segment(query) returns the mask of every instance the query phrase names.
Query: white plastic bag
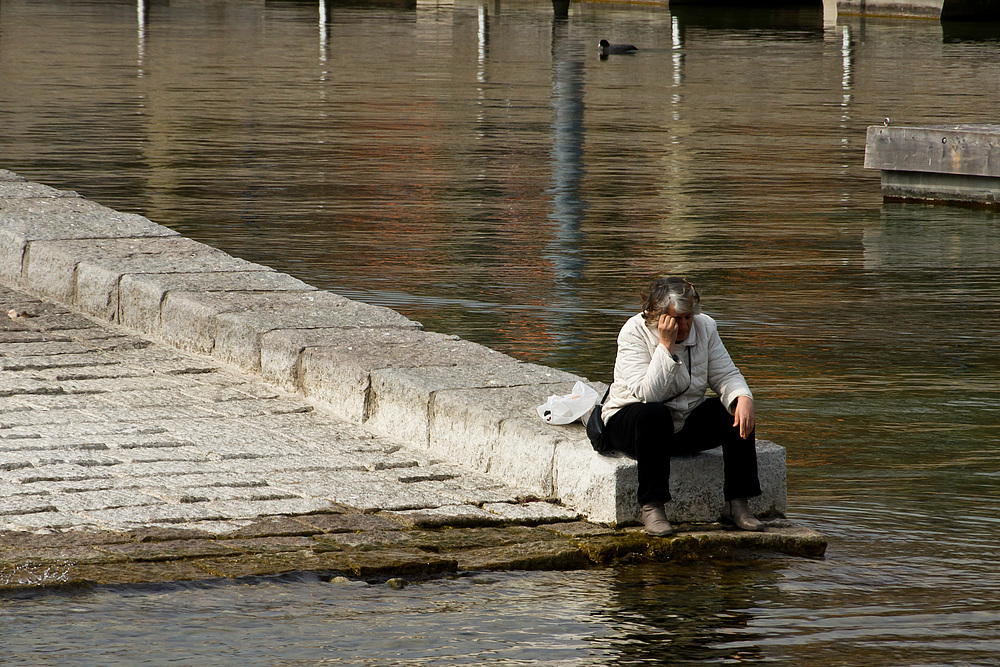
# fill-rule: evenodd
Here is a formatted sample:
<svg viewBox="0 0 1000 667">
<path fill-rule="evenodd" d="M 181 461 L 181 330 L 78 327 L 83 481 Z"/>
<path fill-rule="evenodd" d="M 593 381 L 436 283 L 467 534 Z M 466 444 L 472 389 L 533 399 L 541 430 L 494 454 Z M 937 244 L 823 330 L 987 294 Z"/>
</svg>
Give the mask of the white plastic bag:
<svg viewBox="0 0 1000 667">
<path fill-rule="evenodd" d="M 600 395 L 594 389 L 582 382 L 578 381 L 574 385 L 572 394 L 560 396 L 550 396 L 545 403 L 537 408 L 539 416 L 548 423 L 559 425 L 568 424 L 578 419 L 591 410 L 600 401 Z"/>
</svg>

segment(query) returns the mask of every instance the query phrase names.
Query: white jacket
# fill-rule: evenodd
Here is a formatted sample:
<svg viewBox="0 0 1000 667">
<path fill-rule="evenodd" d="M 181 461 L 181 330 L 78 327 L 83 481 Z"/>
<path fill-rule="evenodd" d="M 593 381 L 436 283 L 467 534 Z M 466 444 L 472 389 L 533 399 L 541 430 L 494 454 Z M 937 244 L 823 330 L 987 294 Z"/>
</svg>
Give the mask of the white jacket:
<svg viewBox="0 0 1000 667">
<path fill-rule="evenodd" d="M 675 433 L 682 428 L 686 419 L 697 406 L 706 400 L 706 392 L 709 387 L 717 394 L 730 413 L 734 412 L 736 399 L 740 396 L 752 397 L 747 382 L 733 362 L 718 334 L 716 322 L 709 315 L 697 314 L 686 340 L 676 343 L 674 356 L 661 344 L 655 324 L 648 326 L 640 313 L 629 319 L 622 328 L 618 337 L 618 350 L 614 371 L 614 380 L 602 409 L 602 417 L 605 424 L 621 407 L 638 402 L 666 402 L 673 416 Z"/>
</svg>

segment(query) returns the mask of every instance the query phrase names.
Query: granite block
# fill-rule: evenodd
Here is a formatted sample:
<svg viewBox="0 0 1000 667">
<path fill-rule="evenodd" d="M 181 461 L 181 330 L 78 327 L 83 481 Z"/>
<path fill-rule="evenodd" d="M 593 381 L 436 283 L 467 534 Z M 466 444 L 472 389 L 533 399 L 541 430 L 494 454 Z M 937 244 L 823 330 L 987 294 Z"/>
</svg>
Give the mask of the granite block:
<svg viewBox="0 0 1000 667">
<path fill-rule="evenodd" d="M 559 386 L 547 388 L 553 393 L 565 386 L 571 387 L 578 377 L 569 373 L 538 365 L 514 361 L 505 355 L 499 358 L 489 357 L 490 362 L 475 366 L 433 367 L 402 369 L 379 369 L 371 373 L 371 393 L 366 425 L 372 431 L 394 439 L 406 441 L 425 449 L 430 446 L 431 439 L 430 432 L 434 398 L 437 392 L 451 390 L 532 386 L 551 383 Z"/>
<path fill-rule="evenodd" d="M 516 360 L 474 343 L 440 334 L 415 330 L 394 332 L 388 336 L 377 330 L 344 331 L 335 344 L 305 348 L 298 365 L 299 379 L 298 385 L 306 395 L 331 407 L 339 417 L 358 423 L 366 422 L 378 411 L 370 390 L 373 373 L 388 369 L 457 368 L 477 368 L 484 370 L 493 366 L 518 367 Z M 285 357 L 285 367 L 278 370 L 273 362 L 275 355 L 269 356 L 269 375 L 283 377 L 287 384 L 294 376 L 295 366 L 288 366 L 292 356 L 289 352 Z M 374 432 L 392 436 L 392 424 L 383 423 L 386 417 L 394 423 L 396 416 L 382 415 L 367 426 Z M 294 349 L 295 340 L 284 340 L 290 344 L 289 350 Z"/>
<path fill-rule="evenodd" d="M 161 327 L 160 307 L 169 292 L 247 292 L 270 291 L 312 291 L 316 288 L 290 276 L 262 266 L 261 270 L 235 271 L 216 271 L 185 273 L 148 273 L 123 275 L 119 284 L 119 307 L 118 322 L 124 326 L 144 333 L 158 335 Z"/>
</svg>

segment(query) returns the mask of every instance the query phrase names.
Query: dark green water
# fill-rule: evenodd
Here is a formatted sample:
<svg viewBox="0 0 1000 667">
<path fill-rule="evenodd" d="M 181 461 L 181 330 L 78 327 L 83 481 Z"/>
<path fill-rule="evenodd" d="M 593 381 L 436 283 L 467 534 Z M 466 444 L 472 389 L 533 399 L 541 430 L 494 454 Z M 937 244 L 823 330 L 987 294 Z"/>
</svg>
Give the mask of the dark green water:
<svg viewBox="0 0 1000 667">
<path fill-rule="evenodd" d="M 0 638 L 4 660 L 29 664 L 234 664 L 622 664 L 765 662 L 820 665 L 995 665 L 1000 651 L 1000 491 L 1000 214 L 975 209 L 882 204 L 878 174 L 862 169 L 865 129 L 871 124 L 994 123 L 1000 103 L 1000 29 L 825 16 L 820 11 L 671 13 L 665 6 L 575 3 L 561 22 L 547 2 L 419 3 L 414 7 L 306 2 L 67 2 L 1 0 L 0 5 L 0 167 L 166 224 L 192 237 L 351 297 L 392 307 L 436 330 L 460 335 L 521 357 L 608 381 L 619 325 L 637 309 L 638 288 L 656 272 L 681 272 L 694 282 L 757 396 L 758 434 L 788 447 L 789 516 L 831 538 L 827 558 L 673 565 L 578 573 L 494 574 L 416 584 L 398 592 L 380 586 L 339 588 L 312 581 L 105 591 L 0 602 Z M 638 54 L 600 60 L 595 46 L 601 37 L 638 44 Z"/>
</svg>

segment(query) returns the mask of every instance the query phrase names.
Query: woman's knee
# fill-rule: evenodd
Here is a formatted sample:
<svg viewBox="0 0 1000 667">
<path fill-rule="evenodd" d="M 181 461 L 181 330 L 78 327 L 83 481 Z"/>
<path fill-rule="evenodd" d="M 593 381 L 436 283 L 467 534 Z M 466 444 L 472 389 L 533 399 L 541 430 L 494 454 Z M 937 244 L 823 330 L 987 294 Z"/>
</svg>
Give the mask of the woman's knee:
<svg viewBox="0 0 1000 667">
<path fill-rule="evenodd" d="M 663 434 L 673 435 L 673 421 L 669 408 L 660 403 L 636 403 L 625 406 L 614 415 L 606 425 L 605 434 L 611 447 L 635 456 L 637 451 L 651 440 L 662 441 Z"/>
<path fill-rule="evenodd" d="M 634 404 L 634 411 L 631 415 L 637 429 L 645 429 L 652 428 L 657 429 L 665 427 L 669 425 L 671 434 L 673 431 L 673 418 L 670 409 L 663 403 L 655 402 L 657 403 L 640 403 Z M 633 406 L 626 406 L 632 408 Z"/>
</svg>

